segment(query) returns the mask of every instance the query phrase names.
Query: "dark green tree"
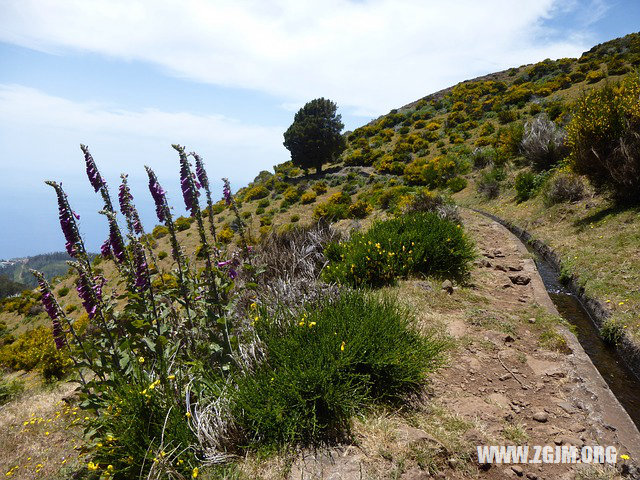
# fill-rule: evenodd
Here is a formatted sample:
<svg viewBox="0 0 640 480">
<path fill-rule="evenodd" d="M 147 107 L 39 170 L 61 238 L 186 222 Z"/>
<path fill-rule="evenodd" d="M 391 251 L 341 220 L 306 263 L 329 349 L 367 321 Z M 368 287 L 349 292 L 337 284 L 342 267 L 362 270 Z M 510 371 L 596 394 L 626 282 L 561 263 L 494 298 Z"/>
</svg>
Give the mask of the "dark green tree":
<svg viewBox="0 0 640 480">
<path fill-rule="evenodd" d="M 294 121 L 284 134 L 284 145 L 291 153 L 291 159 L 294 165 L 307 169 L 314 166 L 317 173 L 321 172 L 322 164 L 331 161 L 347 147 L 341 132 L 345 125 L 341 121 L 341 115 L 337 114 L 337 104 L 330 100 L 319 97 L 307 103 L 295 114 Z"/>
</svg>

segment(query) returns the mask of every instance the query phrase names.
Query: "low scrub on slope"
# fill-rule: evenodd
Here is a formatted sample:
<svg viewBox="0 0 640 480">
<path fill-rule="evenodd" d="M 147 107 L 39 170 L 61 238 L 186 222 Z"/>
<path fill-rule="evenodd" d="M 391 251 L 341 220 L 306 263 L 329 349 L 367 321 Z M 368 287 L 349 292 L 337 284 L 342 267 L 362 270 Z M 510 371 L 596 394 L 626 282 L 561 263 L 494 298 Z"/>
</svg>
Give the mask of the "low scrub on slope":
<svg viewBox="0 0 640 480">
<path fill-rule="evenodd" d="M 334 243 L 328 246 L 325 253 L 330 261 L 324 274 L 327 281 L 354 286 L 379 287 L 393 283 L 398 277 L 406 277 L 419 274 L 461 279 L 469 272 L 471 261 L 474 255 L 472 243 L 464 233 L 461 225 L 442 218 L 436 212 L 416 212 L 393 219 L 375 223 L 366 233 L 356 233 L 346 242 Z"/>
</svg>

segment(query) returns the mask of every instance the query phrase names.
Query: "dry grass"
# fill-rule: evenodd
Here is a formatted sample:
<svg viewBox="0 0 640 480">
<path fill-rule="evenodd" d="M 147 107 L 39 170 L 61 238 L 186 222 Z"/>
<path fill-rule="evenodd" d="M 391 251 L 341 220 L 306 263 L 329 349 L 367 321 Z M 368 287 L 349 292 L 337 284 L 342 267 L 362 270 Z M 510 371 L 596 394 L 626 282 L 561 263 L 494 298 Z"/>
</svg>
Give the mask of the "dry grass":
<svg viewBox="0 0 640 480">
<path fill-rule="evenodd" d="M 68 473 L 77 470 L 79 464 L 78 453 L 75 449 L 79 444 L 81 431 L 76 426 L 80 412 L 78 408 L 66 403 L 63 399 L 72 394 L 76 386 L 67 383 L 54 386 L 33 386 L 19 398 L 7 404 L 0 409 L 0 472 L 4 478 L 29 479 L 43 479 L 68 478 Z"/>
</svg>

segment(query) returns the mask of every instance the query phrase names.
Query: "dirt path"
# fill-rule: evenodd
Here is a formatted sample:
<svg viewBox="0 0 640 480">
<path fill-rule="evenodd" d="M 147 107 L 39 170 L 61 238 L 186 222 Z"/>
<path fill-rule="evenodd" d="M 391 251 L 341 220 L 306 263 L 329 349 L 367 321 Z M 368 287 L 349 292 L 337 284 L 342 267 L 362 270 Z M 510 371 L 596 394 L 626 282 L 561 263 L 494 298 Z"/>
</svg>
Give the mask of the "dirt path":
<svg viewBox="0 0 640 480">
<path fill-rule="evenodd" d="M 638 431 L 589 360 L 574 335 L 565 328 L 558 329 L 566 342 L 566 348 L 555 351 L 540 347 L 540 336 L 535 331 L 537 319 L 532 317 L 516 326 L 515 335 L 497 333 L 465 324 L 464 333 L 454 324 L 450 330 L 453 336 L 469 335 L 481 337 L 495 346 L 492 352 L 479 351 L 473 345 L 459 352 L 452 366 L 440 375 L 437 389 L 455 411 L 466 417 L 478 416 L 486 426 L 485 436 L 499 438 L 505 429 L 517 424 L 526 434 L 526 443 L 530 445 L 613 445 L 633 459 L 640 457 L 640 437 Z M 478 269 L 474 274 L 474 284 L 498 311 L 511 312 L 519 310 L 518 305 L 539 305 L 551 314 L 557 314 L 531 258 L 523 244 L 502 226 L 478 214 L 469 212 L 464 214 L 466 226 L 475 239 L 482 257 L 477 263 Z M 550 465 L 533 466 L 525 465 L 521 471 L 530 478 L 573 478 L 582 466 Z M 501 478 L 518 475 L 521 470 L 494 466 L 482 478 Z"/>
<path fill-rule="evenodd" d="M 422 311 L 421 320 L 426 327 L 439 324 L 456 340 L 457 346 L 447 366 L 433 376 L 428 395 L 412 412 L 386 412 L 355 424 L 356 440 L 353 444 L 319 452 L 308 452 L 291 459 L 284 477 L 291 479 L 317 479 L 348 480 L 391 478 L 404 480 L 481 478 L 486 479 L 522 478 L 534 479 L 614 479 L 629 469 L 621 463 L 631 465 L 632 473 L 626 478 L 640 478 L 632 463 L 640 458 L 640 434 L 591 363 L 574 336 L 560 320 L 539 276 L 533 260 L 520 241 L 501 225 L 477 213 L 464 211 L 463 216 L 466 227 L 475 240 L 479 253 L 469 287 L 455 287 L 450 295 L 442 290 L 440 283 L 425 281 L 408 281 L 398 287 L 399 294 Z M 483 468 L 477 464 L 476 445 L 492 445 L 615 446 L 620 454 L 628 454 L 632 460 L 619 463 L 617 467 L 557 464 L 494 465 Z"/>
</svg>

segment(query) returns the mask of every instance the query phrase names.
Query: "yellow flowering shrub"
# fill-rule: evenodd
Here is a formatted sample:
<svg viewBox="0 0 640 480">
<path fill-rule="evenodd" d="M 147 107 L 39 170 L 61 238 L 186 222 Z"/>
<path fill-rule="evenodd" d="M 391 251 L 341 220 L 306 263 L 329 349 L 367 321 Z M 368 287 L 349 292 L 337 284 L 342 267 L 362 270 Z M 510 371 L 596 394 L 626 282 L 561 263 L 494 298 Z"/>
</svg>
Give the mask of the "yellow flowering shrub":
<svg viewBox="0 0 640 480">
<path fill-rule="evenodd" d="M 572 119 L 567 128 L 567 140 L 571 150 L 570 159 L 571 166 L 576 172 L 587 176 L 597 189 L 612 191 L 619 202 L 634 202 L 640 200 L 640 80 L 636 74 L 622 82 L 607 84 L 578 99 L 574 106 Z"/>
</svg>

